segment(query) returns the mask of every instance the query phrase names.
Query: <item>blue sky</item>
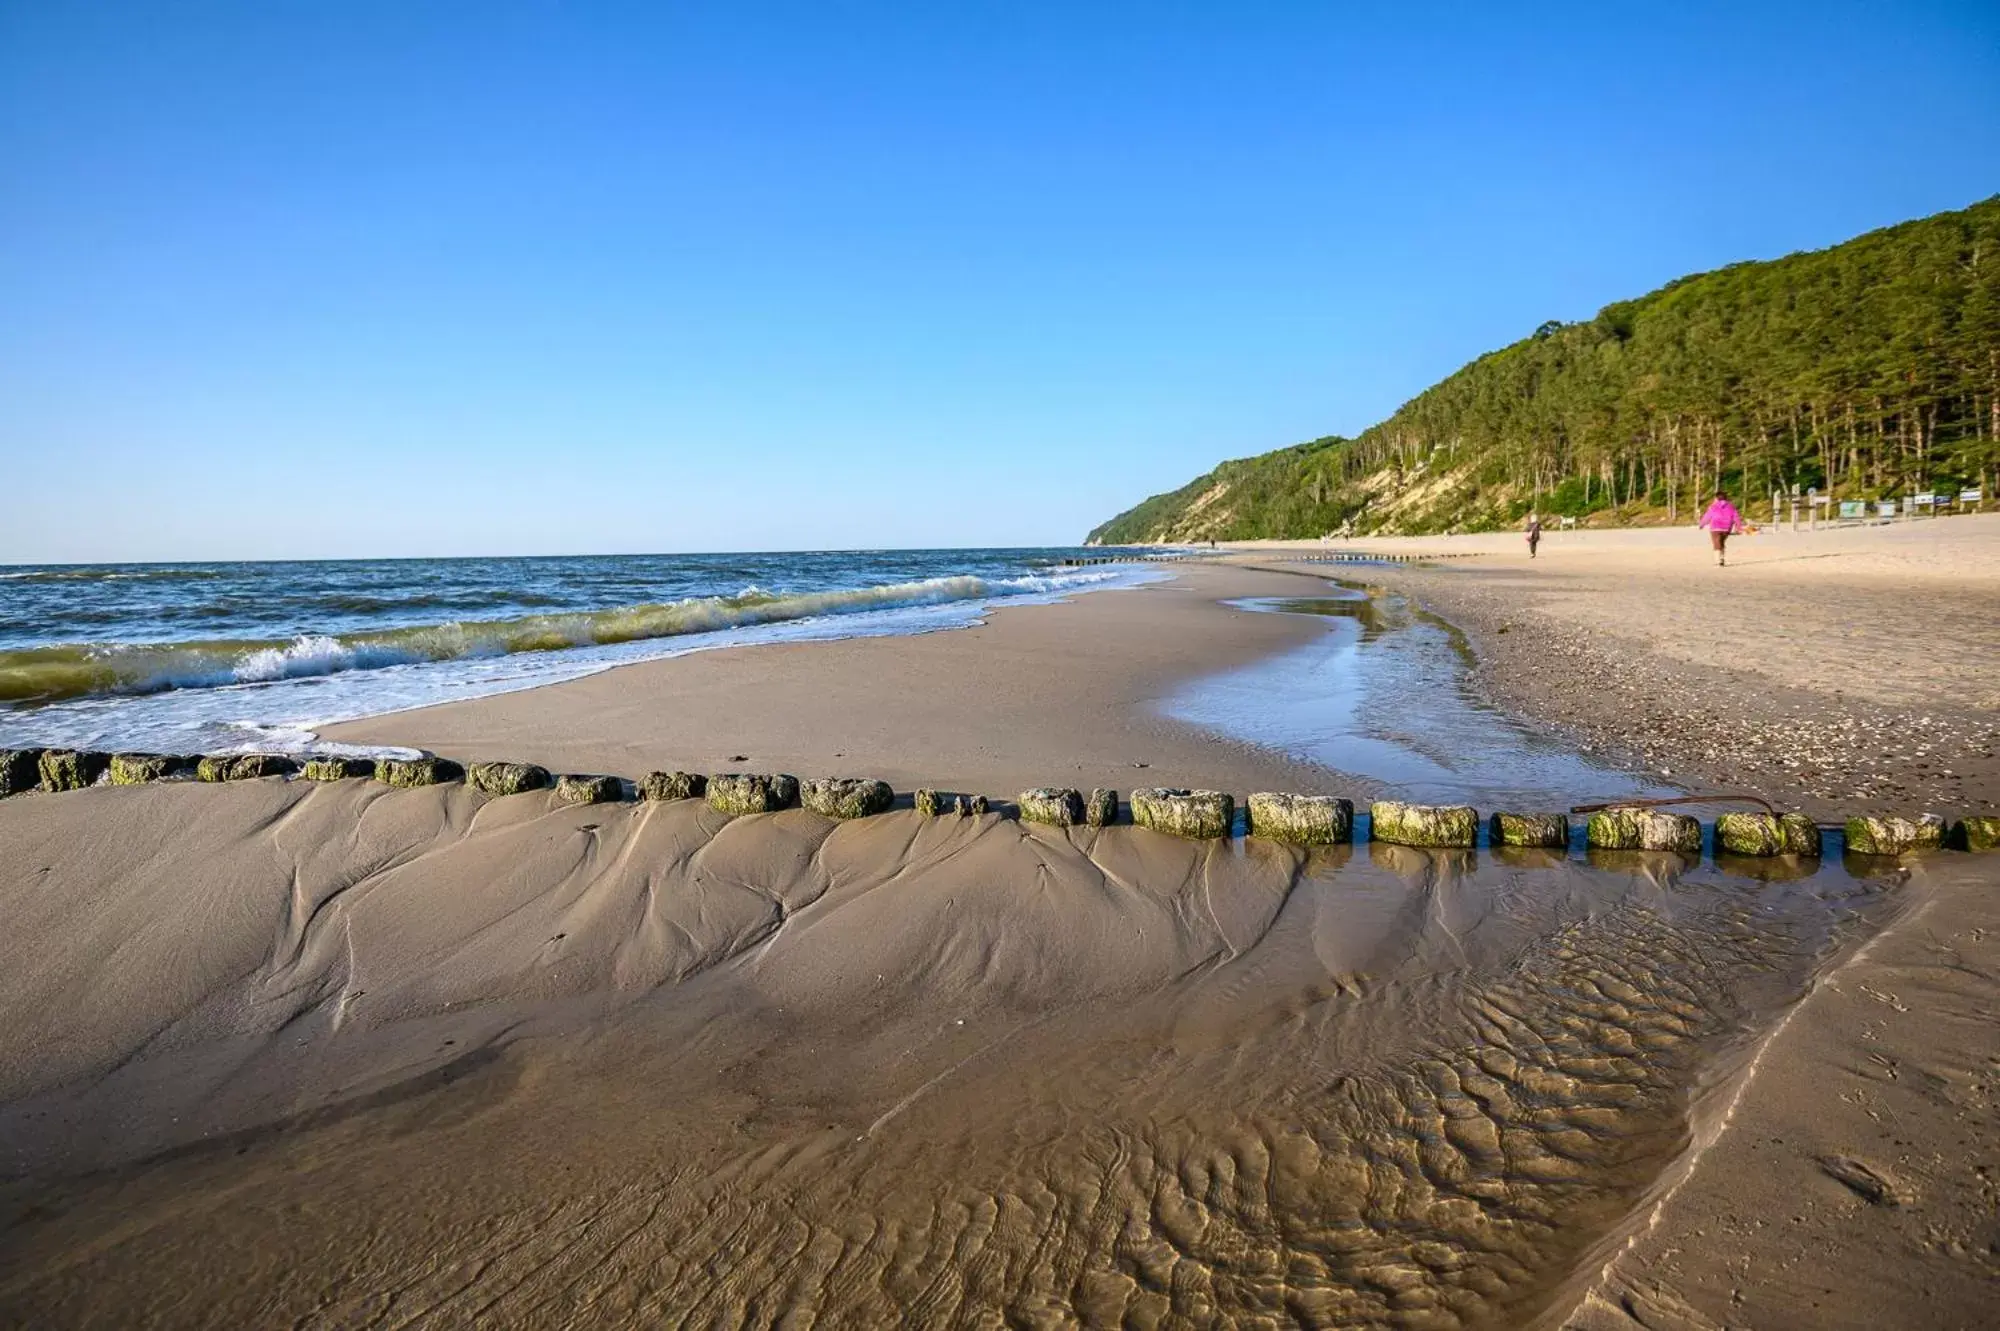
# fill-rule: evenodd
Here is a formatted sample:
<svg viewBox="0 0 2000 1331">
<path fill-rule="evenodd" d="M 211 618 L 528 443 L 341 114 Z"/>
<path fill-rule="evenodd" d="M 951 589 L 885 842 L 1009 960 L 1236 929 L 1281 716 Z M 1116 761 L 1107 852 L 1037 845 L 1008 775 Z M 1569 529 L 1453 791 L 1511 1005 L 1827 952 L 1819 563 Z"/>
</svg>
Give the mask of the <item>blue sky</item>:
<svg viewBox="0 0 2000 1331">
<path fill-rule="evenodd" d="M 1056 543 L 1222 459 L 1368 425 L 1475 354 L 1694 270 L 1811 247 L 2000 192 L 2000 8 L 1989 4 L 1584 6 L 1223 4 L 671 5 L 451 3 L 95 4 L 0 0 L 0 562 Z"/>
</svg>

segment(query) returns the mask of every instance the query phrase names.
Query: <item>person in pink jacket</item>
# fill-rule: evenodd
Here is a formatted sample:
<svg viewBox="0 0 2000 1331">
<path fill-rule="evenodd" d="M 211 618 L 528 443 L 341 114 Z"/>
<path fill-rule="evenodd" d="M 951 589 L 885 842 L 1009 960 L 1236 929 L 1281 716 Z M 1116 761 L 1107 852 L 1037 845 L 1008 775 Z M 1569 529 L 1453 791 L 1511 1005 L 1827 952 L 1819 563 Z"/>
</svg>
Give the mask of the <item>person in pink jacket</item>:
<svg viewBox="0 0 2000 1331">
<path fill-rule="evenodd" d="M 1742 523 L 1741 516 L 1722 491 L 1718 491 L 1697 525 L 1710 533 L 1712 547 L 1715 552 L 1718 566 L 1726 566 L 1725 546 L 1728 536 L 1740 530 Z"/>
</svg>

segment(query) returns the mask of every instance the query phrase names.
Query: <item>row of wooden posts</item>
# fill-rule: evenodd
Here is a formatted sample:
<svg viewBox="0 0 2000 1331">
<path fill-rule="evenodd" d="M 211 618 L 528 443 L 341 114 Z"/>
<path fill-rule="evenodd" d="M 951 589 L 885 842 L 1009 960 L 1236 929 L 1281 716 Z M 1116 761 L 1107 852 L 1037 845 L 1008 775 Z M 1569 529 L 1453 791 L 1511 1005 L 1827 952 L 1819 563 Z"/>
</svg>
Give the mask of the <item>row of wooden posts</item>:
<svg viewBox="0 0 2000 1331">
<path fill-rule="evenodd" d="M 321 781 L 371 779 L 399 789 L 462 782 L 493 797 L 547 790 L 561 803 L 587 805 L 627 800 L 628 783 L 612 775 L 554 774 L 537 764 L 506 762 L 461 763 L 435 756 L 375 759 L 335 755 L 222 754 L 203 757 L 64 749 L 0 749 L 0 796 L 188 779 L 222 782 L 271 777 Z M 655 772 L 631 786 L 645 800 L 701 799 L 731 817 L 801 807 L 830 818 L 849 819 L 887 812 L 897 801 L 888 782 L 858 778 L 799 779 L 788 774 Z M 1368 807 L 1368 840 L 1415 847 L 1473 848 L 1484 830 L 1489 846 L 1567 849 L 1573 835 L 1568 813 L 1496 811 L 1484 820 L 1474 808 L 1377 801 Z M 1846 851 L 1882 855 L 1946 848 L 1980 851 L 2000 847 L 2000 817 L 1969 815 L 1949 824 L 1939 816 L 1876 815 L 1849 817 L 1841 827 Z M 1301 846 L 1345 844 L 1357 839 L 1354 802 L 1326 795 L 1259 792 L 1247 797 L 1246 834 Z M 1700 855 L 1705 835 L 1697 818 L 1656 808 L 1631 806 L 1593 809 L 1584 826 L 1584 844 L 1593 849 L 1667 851 Z M 1157 787 L 1134 790 L 1123 803 L 1135 825 L 1198 840 L 1237 834 L 1236 798 L 1225 792 Z M 1713 824 L 1715 850 L 1735 855 L 1818 857 L 1822 852 L 1821 825 L 1800 813 L 1722 813 Z M 1122 801 L 1114 790 L 1047 787 L 1020 792 L 1013 810 L 1022 821 L 1060 827 L 1109 825 L 1117 822 Z M 985 796 L 919 788 L 911 805 L 925 816 L 974 816 L 995 811 Z"/>
<path fill-rule="evenodd" d="M 1297 554 L 1274 552 L 1277 557 L 1293 563 L 1385 563 L 1409 564 L 1479 557 L 1483 552 L 1470 551 L 1398 554 L 1359 551 L 1333 551 L 1321 553 Z"/>
<path fill-rule="evenodd" d="M 1359 551 L 1331 551 L 1299 554 L 1286 551 L 1274 551 L 1273 556 L 1287 562 L 1322 563 L 1425 563 L 1437 560 L 1479 557 L 1480 552 L 1467 551 L 1420 554 L 1396 554 Z M 1200 552 L 1066 558 L 1060 562 L 1066 567 L 1137 562 L 1170 562 L 1207 557 Z"/>
</svg>

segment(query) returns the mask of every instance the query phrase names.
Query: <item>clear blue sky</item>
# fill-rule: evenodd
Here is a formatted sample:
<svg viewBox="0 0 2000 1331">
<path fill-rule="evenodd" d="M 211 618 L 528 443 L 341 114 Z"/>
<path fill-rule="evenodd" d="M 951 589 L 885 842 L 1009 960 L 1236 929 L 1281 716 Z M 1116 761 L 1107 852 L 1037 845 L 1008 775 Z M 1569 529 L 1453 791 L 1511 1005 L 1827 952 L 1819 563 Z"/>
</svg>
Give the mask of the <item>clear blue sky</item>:
<svg viewBox="0 0 2000 1331">
<path fill-rule="evenodd" d="M 2000 4 L 1613 5 L 985 4 L 202 3 L 164 5 L 0 0 L 0 561 L 1068 543 L 1110 514 L 1230 457 L 1367 425 L 1476 354 L 1688 272 L 1823 244 L 2000 191 Z"/>
</svg>

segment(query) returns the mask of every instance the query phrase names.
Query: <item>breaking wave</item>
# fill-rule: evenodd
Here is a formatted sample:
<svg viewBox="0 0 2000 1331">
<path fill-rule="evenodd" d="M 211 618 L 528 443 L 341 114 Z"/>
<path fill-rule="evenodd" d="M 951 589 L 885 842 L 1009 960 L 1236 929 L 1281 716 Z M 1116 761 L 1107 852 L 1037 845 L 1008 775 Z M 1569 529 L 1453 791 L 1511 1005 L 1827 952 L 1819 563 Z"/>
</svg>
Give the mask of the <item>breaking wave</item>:
<svg viewBox="0 0 2000 1331">
<path fill-rule="evenodd" d="M 138 644 L 68 644 L 0 652 L 0 703 L 45 703 L 90 696 L 238 686 L 427 662 L 493 657 L 623 643 L 821 617 L 1079 589 L 1118 576 L 1106 570 L 990 579 L 965 574 L 879 586 L 778 594 L 752 586 L 732 596 L 695 597 L 671 602 L 480 621 L 455 621 L 340 635 L 308 634 L 285 640 L 201 640 Z"/>
</svg>

